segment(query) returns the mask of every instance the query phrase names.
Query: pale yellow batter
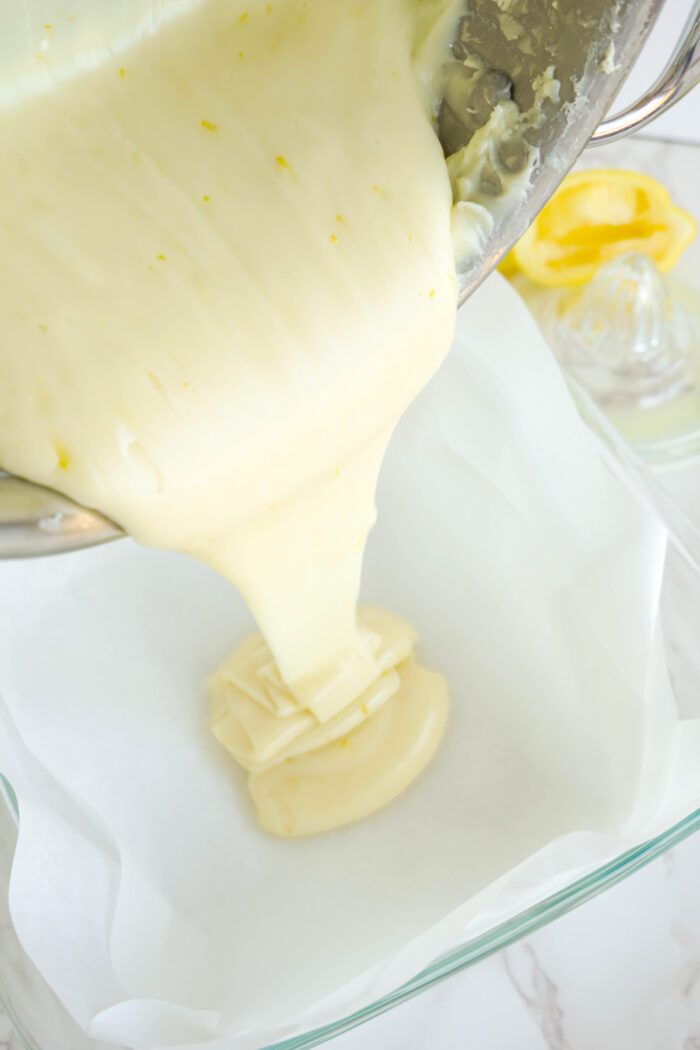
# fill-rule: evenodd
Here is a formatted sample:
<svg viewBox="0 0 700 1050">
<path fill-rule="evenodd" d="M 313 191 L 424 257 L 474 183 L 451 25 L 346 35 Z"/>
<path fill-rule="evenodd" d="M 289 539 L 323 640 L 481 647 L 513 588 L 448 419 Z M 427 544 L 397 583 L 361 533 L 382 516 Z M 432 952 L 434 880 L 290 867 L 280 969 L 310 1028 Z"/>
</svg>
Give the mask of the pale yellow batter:
<svg viewBox="0 0 700 1050">
<path fill-rule="evenodd" d="M 412 664 L 413 634 L 392 619 L 355 621 L 364 543 L 373 522 L 375 482 L 388 439 L 402 412 L 435 371 L 451 343 L 457 296 L 451 226 L 452 196 L 448 172 L 430 117 L 457 10 L 455 0 L 206 0 L 136 45 L 49 91 L 0 112 L 0 465 L 100 509 L 142 542 L 188 552 L 220 570 L 243 592 L 270 648 L 250 643 L 212 680 L 216 735 L 251 773 L 250 789 L 264 827 L 284 835 L 314 832 L 357 818 L 390 800 L 417 774 L 435 750 L 447 714 L 444 682 Z"/>
<path fill-rule="evenodd" d="M 433 756 L 445 728 L 448 706 L 447 684 L 442 676 L 416 664 L 412 655 L 417 635 L 405 621 L 384 611 L 365 607 L 358 612 L 359 633 L 380 672 L 368 687 L 342 709 L 322 721 L 327 712 L 301 706 L 282 680 L 262 635 L 255 635 L 242 644 L 210 681 L 213 733 L 249 774 L 248 784 L 260 824 L 270 832 L 290 836 L 318 833 L 363 817 L 391 801 L 411 783 Z"/>
</svg>

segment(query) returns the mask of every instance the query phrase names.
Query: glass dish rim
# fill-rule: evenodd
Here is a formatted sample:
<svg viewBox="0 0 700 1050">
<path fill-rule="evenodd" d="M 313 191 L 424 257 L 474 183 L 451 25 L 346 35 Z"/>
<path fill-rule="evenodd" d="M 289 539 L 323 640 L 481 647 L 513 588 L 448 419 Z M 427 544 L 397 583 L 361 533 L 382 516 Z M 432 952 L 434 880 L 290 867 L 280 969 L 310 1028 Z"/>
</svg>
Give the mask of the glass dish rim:
<svg viewBox="0 0 700 1050">
<path fill-rule="evenodd" d="M 628 850 L 515 916 L 436 959 L 411 979 L 386 995 L 334 1022 L 261 1048 L 261 1050 L 309 1050 L 359 1026 L 510 945 L 525 936 L 533 933 L 622 881 L 700 830 L 700 806 L 691 813 L 658 835 Z M 25 1032 L 23 1024 L 0 985 L 0 1006 L 6 1014 L 24 1050 L 41 1050 Z M 0 775 L 0 804 L 6 804 L 16 821 L 19 817 L 16 798 L 9 782 Z"/>
<path fill-rule="evenodd" d="M 365 1007 L 337 1021 L 283 1041 L 268 1045 L 260 1050 L 305 1050 L 322 1044 L 366 1022 L 506 947 L 525 936 L 531 934 L 625 879 L 700 830 L 700 807 L 658 835 L 627 851 L 507 921 L 440 957 L 403 985 Z"/>
</svg>

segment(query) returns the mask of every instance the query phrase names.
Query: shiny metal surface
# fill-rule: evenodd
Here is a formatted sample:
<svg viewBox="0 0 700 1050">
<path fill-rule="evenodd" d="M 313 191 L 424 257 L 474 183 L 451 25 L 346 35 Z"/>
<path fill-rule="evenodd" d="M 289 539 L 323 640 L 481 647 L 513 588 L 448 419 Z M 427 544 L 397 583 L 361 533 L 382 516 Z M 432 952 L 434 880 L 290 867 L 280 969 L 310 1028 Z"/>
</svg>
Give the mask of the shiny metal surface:
<svg viewBox="0 0 700 1050">
<path fill-rule="evenodd" d="M 681 99 L 700 82 L 700 0 L 695 0 L 682 34 L 663 72 L 646 93 L 624 110 L 604 120 L 591 137 L 589 145 L 600 145 L 623 137 L 647 125 Z"/>
<path fill-rule="evenodd" d="M 574 47 L 570 50 L 562 49 L 562 59 L 557 64 L 557 77 L 561 81 L 564 104 L 550 114 L 543 136 L 538 143 L 539 155 L 527 192 L 520 201 L 497 220 L 483 254 L 461 277 L 461 303 L 465 300 L 497 265 L 534 219 L 588 144 L 607 113 L 644 44 L 665 0 L 619 0 L 599 10 L 599 16 L 593 25 L 585 20 L 586 3 L 580 6 L 581 16 Z M 544 3 L 550 17 L 554 6 Z"/>
<path fill-rule="evenodd" d="M 465 17 L 472 35 L 489 22 L 489 31 L 479 41 L 479 59 L 495 70 L 503 70 L 512 84 L 513 98 L 529 106 L 533 75 L 555 62 L 561 89 L 561 105 L 552 108 L 535 143 L 540 154 L 528 190 L 515 206 L 497 219 L 483 254 L 460 276 L 460 304 L 479 286 L 530 224 L 588 143 L 609 141 L 645 124 L 681 98 L 700 78 L 700 0 L 696 0 L 689 22 L 664 73 L 638 103 L 613 118 L 603 119 L 643 45 L 664 0 L 564 0 L 513 0 L 506 14 L 496 0 L 466 0 Z M 123 536 L 122 530 L 96 512 L 81 508 L 59 494 L 0 472 L 0 559 L 39 556 L 90 547 Z M 514 19 L 527 38 L 530 51 L 534 42 L 542 52 L 524 61 L 513 33 Z"/>
<path fill-rule="evenodd" d="M 31 557 L 71 551 L 103 543 L 123 535 L 117 526 L 96 512 L 82 508 L 54 491 L 0 472 L 0 556 L 5 559 Z"/>
</svg>

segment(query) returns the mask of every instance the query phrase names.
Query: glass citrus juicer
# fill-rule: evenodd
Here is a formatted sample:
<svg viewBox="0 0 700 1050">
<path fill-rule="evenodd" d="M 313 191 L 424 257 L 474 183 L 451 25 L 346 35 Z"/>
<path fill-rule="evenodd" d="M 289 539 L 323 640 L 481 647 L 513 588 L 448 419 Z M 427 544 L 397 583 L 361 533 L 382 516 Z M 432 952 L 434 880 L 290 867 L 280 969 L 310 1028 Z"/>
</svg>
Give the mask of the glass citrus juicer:
<svg viewBox="0 0 700 1050">
<path fill-rule="evenodd" d="M 511 96 L 524 111 L 537 104 L 542 107 L 540 126 L 524 136 L 538 152 L 526 191 L 513 206 L 498 207 L 501 183 L 497 171 L 490 182 L 482 177 L 481 194 L 493 197 L 495 222 L 483 251 L 460 276 L 460 302 L 464 302 L 515 243 L 558 186 L 564 175 L 587 146 L 608 142 L 643 127 L 685 95 L 700 79 L 700 0 L 695 0 L 680 38 L 662 74 L 634 104 L 613 116 L 605 116 L 641 49 L 665 0 L 561 0 L 556 6 L 544 0 L 514 0 L 505 16 L 494 0 L 466 0 L 436 126 L 447 156 L 462 148 L 487 121 L 494 104 Z M 75 32 L 62 35 L 59 51 L 41 30 L 62 15 L 63 0 L 32 0 L 32 16 L 3 14 L 0 41 L 0 105 L 11 103 L 19 90 L 43 90 L 65 66 L 78 70 L 119 38 L 146 29 L 183 5 L 180 0 L 84 0 L 70 4 Z M 79 506 L 60 494 L 3 472 L 0 456 L 0 558 L 31 557 L 89 547 L 124 536 L 120 528 L 95 511 Z M 560 85 L 559 100 L 537 101 L 532 83 L 552 69 Z M 506 177 L 525 165 L 524 151 L 516 148 L 499 154 Z M 36 53 L 46 51 L 41 83 L 27 84 L 29 76 L 36 78 Z M 484 74 L 475 78 L 469 71 L 469 55 L 477 55 Z"/>
</svg>

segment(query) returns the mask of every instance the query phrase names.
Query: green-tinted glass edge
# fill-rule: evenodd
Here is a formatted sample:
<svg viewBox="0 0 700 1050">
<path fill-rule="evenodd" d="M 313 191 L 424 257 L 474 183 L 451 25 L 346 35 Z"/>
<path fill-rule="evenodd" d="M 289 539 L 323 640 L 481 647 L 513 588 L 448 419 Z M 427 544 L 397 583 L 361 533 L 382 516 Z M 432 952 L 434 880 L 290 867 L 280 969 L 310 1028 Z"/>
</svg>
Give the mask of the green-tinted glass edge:
<svg viewBox="0 0 700 1050">
<path fill-rule="evenodd" d="M 0 795 L 4 795 L 5 799 L 14 818 L 18 821 L 19 813 L 18 801 L 14 790 L 10 782 L 0 773 Z"/>
<path fill-rule="evenodd" d="M 313 1030 L 301 1036 L 270 1045 L 263 1050 L 304 1050 L 321 1044 L 371 1019 L 522 938 L 586 902 L 643 867 L 700 829 L 700 808 L 658 836 L 628 851 L 510 920 L 495 927 L 490 931 L 441 957 L 392 993 L 334 1023 Z"/>
<path fill-rule="evenodd" d="M 524 937 L 586 902 L 645 866 L 700 829 L 700 807 L 688 816 L 661 834 L 630 850 L 509 920 L 437 959 L 413 978 L 386 996 L 334 1023 L 314 1029 L 300 1036 L 269 1045 L 263 1050 L 308 1050 L 358 1026 Z M 0 1004 L 13 1024 L 25 1050 L 49 1050 L 37 1046 L 26 1033 L 21 1019 L 17 1017 L 11 1003 L 0 987 Z M 0 776 L 2 793 L 17 815 L 17 802 L 10 784 Z"/>
</svg>

